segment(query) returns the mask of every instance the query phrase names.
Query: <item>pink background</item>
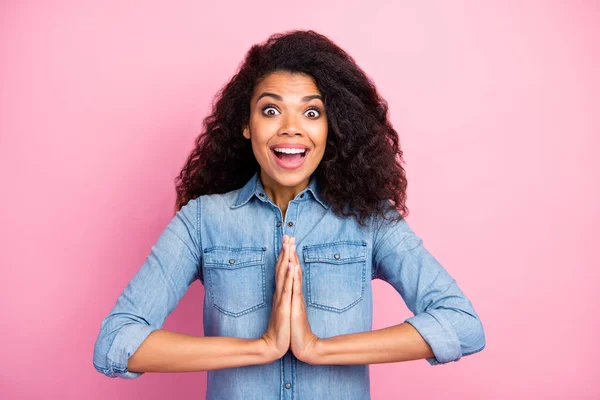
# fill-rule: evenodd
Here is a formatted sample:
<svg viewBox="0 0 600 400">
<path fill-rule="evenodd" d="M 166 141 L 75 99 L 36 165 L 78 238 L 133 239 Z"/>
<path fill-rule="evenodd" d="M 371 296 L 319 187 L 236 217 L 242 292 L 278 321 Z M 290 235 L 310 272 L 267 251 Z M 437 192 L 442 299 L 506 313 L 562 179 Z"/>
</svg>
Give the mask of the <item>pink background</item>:
<svg viewBox="0 0 600 400">
<path fill-rule="evenodd" d="M 173 180 L 191 149 L 215 93 L 232 75 L 251 44 L 264 40 L 272 33 L 295 28 L 311 28 L 323 32 L 352 54 L 389 102 L 392 121 L 401 135 L 409 181 L 409 222 L 473 302 L 486 330 L 487 348 L 450 365 L 432 367 L 424 360 L 371 366 L 373 399 L 418 399 L 599 398 L 599 368 L 599 261 L 592 244 L 598 244 L 600 220 L 599 161 L 600 137 L 600 8 L 595 1 L 442 1 L 288 2 L 113 1 L 3 1 L 0 6 L 0 264 L 2 268 L 0 394 L 3 399 L 38 398 L 77 399 L 203 399 L 206 373 L 147 374 L 136 380 L 108 379 L 92 367 L 93 346 L 102 321 L 172 215 L 175 197 Z M 196 281 L 163 328 L 201 336 L 203 286 Z M 397 293 L 385 283 L 375 282 L 375 327 L 379 328 L 402 322 L 410 313 Z"/>
</svg>

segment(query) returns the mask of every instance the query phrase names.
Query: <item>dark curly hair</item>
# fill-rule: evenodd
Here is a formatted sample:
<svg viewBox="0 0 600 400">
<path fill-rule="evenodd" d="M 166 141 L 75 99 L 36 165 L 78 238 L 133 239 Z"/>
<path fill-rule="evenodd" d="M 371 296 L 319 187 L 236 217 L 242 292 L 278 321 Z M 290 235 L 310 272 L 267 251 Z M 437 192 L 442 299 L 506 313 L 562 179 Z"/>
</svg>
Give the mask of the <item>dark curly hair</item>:
<svg viewBox="0 0 600 400">
<path fill-rule="evenodd" d="M 260 167 L 254 156 L 250 141 L 242 136 L 243 128 L 249 123 L 251 98 L 255 87 L 260 80 L 270 73 L 277 71 L 306 74 L 312 77 L 323 96 L 328 119 L 328 134 L 324 156 L 314 173 L 322 190 L 322 196 L 331 206 L 333 212 L 341 216 L 354 216 L 363 226 L 368 215 L 377 214 L 384 217 L 394 208 L 398 211 L 393 219 L 399 220 L 407 216 L 406 197 L 407 182 L 398 135 L 388 120 L 388 104 L 378 93 L 374 84 L 357 65 L 352 57 L 325 36 L 313 31 L 296 30 L 272 35 L 265 42 L 251 46 L 236 74 L 215 96 L 211 114 L 203 120 L 204 132 L 197 137 L 195 147 L 175 181 L 177 194 L 176 211 L 190 200 L 204 194 L 225 193 L 242 187 Z"/>
</svg>

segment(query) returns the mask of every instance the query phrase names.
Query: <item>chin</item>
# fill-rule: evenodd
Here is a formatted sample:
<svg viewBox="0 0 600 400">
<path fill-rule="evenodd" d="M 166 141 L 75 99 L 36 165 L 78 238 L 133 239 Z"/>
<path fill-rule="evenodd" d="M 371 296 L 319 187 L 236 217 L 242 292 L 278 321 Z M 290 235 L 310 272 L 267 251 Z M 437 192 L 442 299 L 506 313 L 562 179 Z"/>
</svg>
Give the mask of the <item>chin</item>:
<svg viewBox="0 0 600 400">
<path fill-rule="evenodd" d="M 310 180 L 311 173 L 307 174 L 306 172 L 296 171 L 269 171 L 271 172 L 264 171 L 268 178 L 278 183 L 279 185 L 287 187 L 293 187 L 297 186 L 306 181 Z"/>
</svg>

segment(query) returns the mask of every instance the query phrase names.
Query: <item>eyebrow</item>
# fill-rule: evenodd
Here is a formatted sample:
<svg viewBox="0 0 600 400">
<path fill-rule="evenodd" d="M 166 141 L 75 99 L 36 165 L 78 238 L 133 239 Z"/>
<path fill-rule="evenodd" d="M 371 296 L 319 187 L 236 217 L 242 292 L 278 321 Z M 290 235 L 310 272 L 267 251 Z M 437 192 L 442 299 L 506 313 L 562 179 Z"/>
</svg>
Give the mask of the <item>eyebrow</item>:
<svg viewBox="0 0 600 400">
<path fill-rule="evenodd" d="M 258 102 L 262 97 L 266 97 L 266 96 L 275 98 L 276 100 L 283 101 L 283 97 L 274 93 L 268 92 L 264 92 L 257 98 L 256 102 Z M 321 95 L 315 94 L 313 95 L 309 95 L 305 96 L 301 99 L 303 102 L 307 102 L 314 99 L 318 99 L 322 101 L 323 101 L 323 97 Z"/>
</svg>

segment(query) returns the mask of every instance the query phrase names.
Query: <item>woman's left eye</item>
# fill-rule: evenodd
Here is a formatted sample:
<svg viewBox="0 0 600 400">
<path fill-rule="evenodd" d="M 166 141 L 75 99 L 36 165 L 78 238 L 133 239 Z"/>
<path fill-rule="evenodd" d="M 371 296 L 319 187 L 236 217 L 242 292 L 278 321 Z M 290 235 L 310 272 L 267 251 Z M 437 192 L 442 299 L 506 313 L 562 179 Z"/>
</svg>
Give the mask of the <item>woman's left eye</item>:
<svg viewBox="0 0 600 400">
<path fill-rule="evenodd" d="M 318 118 L 320 115 L 320 110 L 319 110 L 316 108 L 309 108 L 304 114 L 310 118 Z"/>
</svg>

